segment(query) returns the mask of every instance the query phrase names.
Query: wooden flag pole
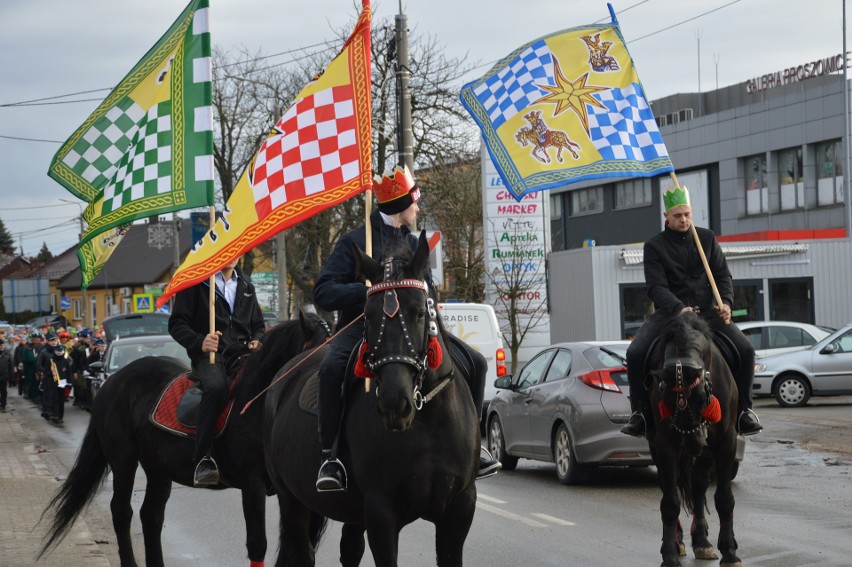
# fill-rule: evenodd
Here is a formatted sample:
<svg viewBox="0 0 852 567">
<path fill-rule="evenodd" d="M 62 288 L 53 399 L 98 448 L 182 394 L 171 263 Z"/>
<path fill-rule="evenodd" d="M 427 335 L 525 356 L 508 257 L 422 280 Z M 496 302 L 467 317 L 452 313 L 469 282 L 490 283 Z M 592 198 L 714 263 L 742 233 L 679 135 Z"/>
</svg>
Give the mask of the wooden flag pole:
<svg viewBox="0 0 852 567">
<path fill-rule="evenodd" d="M 697 232 L 693 220 L 690 224 L 690 229 L 707 276 L 716 302 L 720 313 L 723 305 L 713 274 L 711 270 Z M 680 188 L 678 180 L 674 171 L 670 172 L 670 176 L 674 184 L 675 188 Z M 729 324 L 731 321 L 725 321 L 725 324 Z"/>
<path fill-rule="evenodd" d="M 216 286 L 215 281 L 215 273 L 210 276 L 209 281 L 209 334 L 215 334 L 215 290 Z M 210 230 L 213 230 L 215 222 L 215 207 L 210 205 L 209 212 L 209 224 Z M 216 352 L 209 352 L 209 361 L 211 365 L 215 363 Z"/>
<path fill-rule="evenodd" d="M 368 257 L 372 257 L 372 235 L 371 224 L 372 194 L 372 189 L 367 189 L 365 192 L 365 214 L 366 218 L 365 225 L 365 251 Z M 368 376 L 364 381 L 365 392 L 370 392 L 371 386 L 371 380 Z M 369 279 L 364 282 L 369 288 L 372 285 Z"/>
</svg>

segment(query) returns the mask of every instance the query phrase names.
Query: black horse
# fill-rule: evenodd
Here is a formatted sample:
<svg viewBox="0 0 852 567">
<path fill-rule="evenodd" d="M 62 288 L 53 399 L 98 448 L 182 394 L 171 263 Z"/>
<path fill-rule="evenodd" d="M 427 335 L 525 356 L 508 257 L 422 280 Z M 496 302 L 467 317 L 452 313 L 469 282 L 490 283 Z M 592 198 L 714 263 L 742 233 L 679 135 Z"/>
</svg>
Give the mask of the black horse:
<svg viewBox="0 0 852 567">
<path fill-rule="evenodd" d="M 731 482 L 733 477 L 737 439 L 736 424 L 738 393 L 731 370 L 714 342 L 711 330 L 705 322 L 692 313 L 682 313 L 674 318 L 664 330 L 652 364 L 651 402 L 655 428 L 648 436 L 650 448 L 658 470 L 658 478 L 663 495 L 660 506 L 663 525 L 662 551 L 663 567 L 680 567 L 679 556 L 685 554 L 679 516 L 682 499 L 685 510 L 693 515 L 691 534 L 693 551 L 697 559 L 718 559 L 716 553 L 708 538 L 708 525 L 706 517 L 706 494 L 714 464 L 716 481 L 715 506 L 721 522 L 717 545 L 722 555 L 721 565 L 731 566 L 742 565 L 736 554 L 737 546 L 733 526 L 734 499 Z"/>
<path fill-rule="evenodd" d="M 360 274 L 376 284 L 369 291 L 365 309 L 366 327 L 365 346 L 360 351 L 362 369 L 373 373 L 376 387 L 367 392 L 360 382 L 348 392 L 338 455 L 349 470 L 348 492 L 316 492 L 315 483 L 321 455 L 317 432 L 317 416 L 303 408 L 317 397 L 310 388 L 323 354 L 322 349 L 275 386 L 267 396 L 264 423 L 264 447 L 270 475 L 278 494 L 281 517 L 281 539 L 277 566 L 314 566 L 314 553 L 327 517 L 344 523 L 340 560 L 345 566 L 358 565 L 364 550 L 363 534 L 366 530 L 376 567 L 397 566 L 399 530 L 421 517 L 436 525 L 437 565 L 462 566 L 463 547 L 475 513 L 479 441 L 478 416 L 469 388 L 447 352 L 444 331 L 429 299 L 424 277 L 428 263 L 428 243 L 422 235 L 416 253 L 401 252 L 383 267 L 356 248 Z"/>
<path fill-rule="evenodd" d="M 113 474 L 112 518 L 122 567 L 136 566 L 130 534 L 132 513 L 131 498 L 137 465 L 141 464 L 147 478 L 146 492 L 140 512 L 144 538 L 146 566 L 163 566 L 161 539 L 165 507 L 170 495 L 172 482 L 193 487 L 193 438 L 176 436 L 154 425 L 149 417 L 166 383 L 188 369 L 179 360 L 162 357 L 144 357 L 124 367 L 106 381 L 95 399 L 88 428 L 74 466 L 42 515 L 50 516 L 50 526 L 39 556 L 60 542 L 95 495 L 111 470 Z M 262 567 L 266 551 L 265 512 L 266 497 L 273 492 L 263 461 L 261 433 L 262 404 L 254 404 L 242 415 L 242 408 L 269 385 L 271 378 L 282 365 L 304 350 L 321 344 L 331 332 L 328 326 L 317 317 L 300 315 L 300 319 L 281 323 L 269 331 L 260 350 L 246 358 L 235 388 L 233 409 L 226 428 L 214 443 L 213 451 L 225 483 L 214 488 L 234 487 L 241 490 L 246 529 L 248 555 L 253 567 Z"/>
</svg>

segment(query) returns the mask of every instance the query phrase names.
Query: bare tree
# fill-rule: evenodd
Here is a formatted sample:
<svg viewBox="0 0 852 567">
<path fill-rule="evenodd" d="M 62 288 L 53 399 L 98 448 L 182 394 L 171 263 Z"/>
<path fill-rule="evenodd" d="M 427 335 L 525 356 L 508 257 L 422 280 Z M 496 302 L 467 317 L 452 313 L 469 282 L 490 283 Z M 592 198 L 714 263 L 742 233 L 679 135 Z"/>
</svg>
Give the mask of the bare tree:
<svg viewBox="0 0 852 567">
<path fill-rule="evenodd" d="M 518 354 L 526 336 L 535 330 L 547 313 L 546 305 L 544 301 L 547 283 L 543 247 L 536 233 L 522 221 L 517 223 L 511 219 L 503 219 L 504 226 L 496 226 L 496 221 L 491 221 L 491 229 L 494 243 L 502 242 L 509 245 L 491 248 L 492 257 L 488 259 L 489 270 L 486 277 L 493 287 L 495 295 L 493 302 L 500 321 L 504 341 L 511 354 L 511 374 L 517 372 Z"/>
</svg>

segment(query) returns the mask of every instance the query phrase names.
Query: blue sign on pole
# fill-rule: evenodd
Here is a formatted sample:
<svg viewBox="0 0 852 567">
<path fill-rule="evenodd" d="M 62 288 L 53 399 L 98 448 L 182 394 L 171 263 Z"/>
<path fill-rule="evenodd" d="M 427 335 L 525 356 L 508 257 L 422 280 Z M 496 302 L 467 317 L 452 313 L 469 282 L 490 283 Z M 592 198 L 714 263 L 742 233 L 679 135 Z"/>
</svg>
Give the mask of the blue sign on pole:
<svg viewBox="0 0 852 567">
<path fill-rule="evenodd" d="M 70 297 L 65 296 L 61 296 L 60 301 L 60 307 L 62 311 L 71 309 L 71 302 Z"/>
</svg>

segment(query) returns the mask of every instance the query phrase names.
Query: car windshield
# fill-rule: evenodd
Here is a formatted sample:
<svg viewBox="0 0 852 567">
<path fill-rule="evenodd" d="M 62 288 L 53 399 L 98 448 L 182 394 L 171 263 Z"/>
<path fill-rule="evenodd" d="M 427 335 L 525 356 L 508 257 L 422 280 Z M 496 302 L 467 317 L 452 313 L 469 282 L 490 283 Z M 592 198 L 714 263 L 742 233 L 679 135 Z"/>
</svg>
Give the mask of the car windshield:
<svg viewBox="0 0 852 567">
<path fill-rule="evenodd" d="M 120 340 L 110 346 L 110 353 L 106 365 L 106 372 L 110 374 L 120 369 L 131 362 L 146 356 L 167 356 L 177 358 L 189 364 L 189 360 L 184 349 L 176 342 L 172 340 L 165 340 L 141 343 L 135 342 L 122 344 Z"/>
<path fill-rule="evenodd" d="M 154 314 L 150 315 L 133 315 L 103 322 L 108 342 L 121 338 L 126 338 L 131 336 L 154 335 L 161 335 L 168 334 L 168 317 L 160 314 Z"/>
</svg>

